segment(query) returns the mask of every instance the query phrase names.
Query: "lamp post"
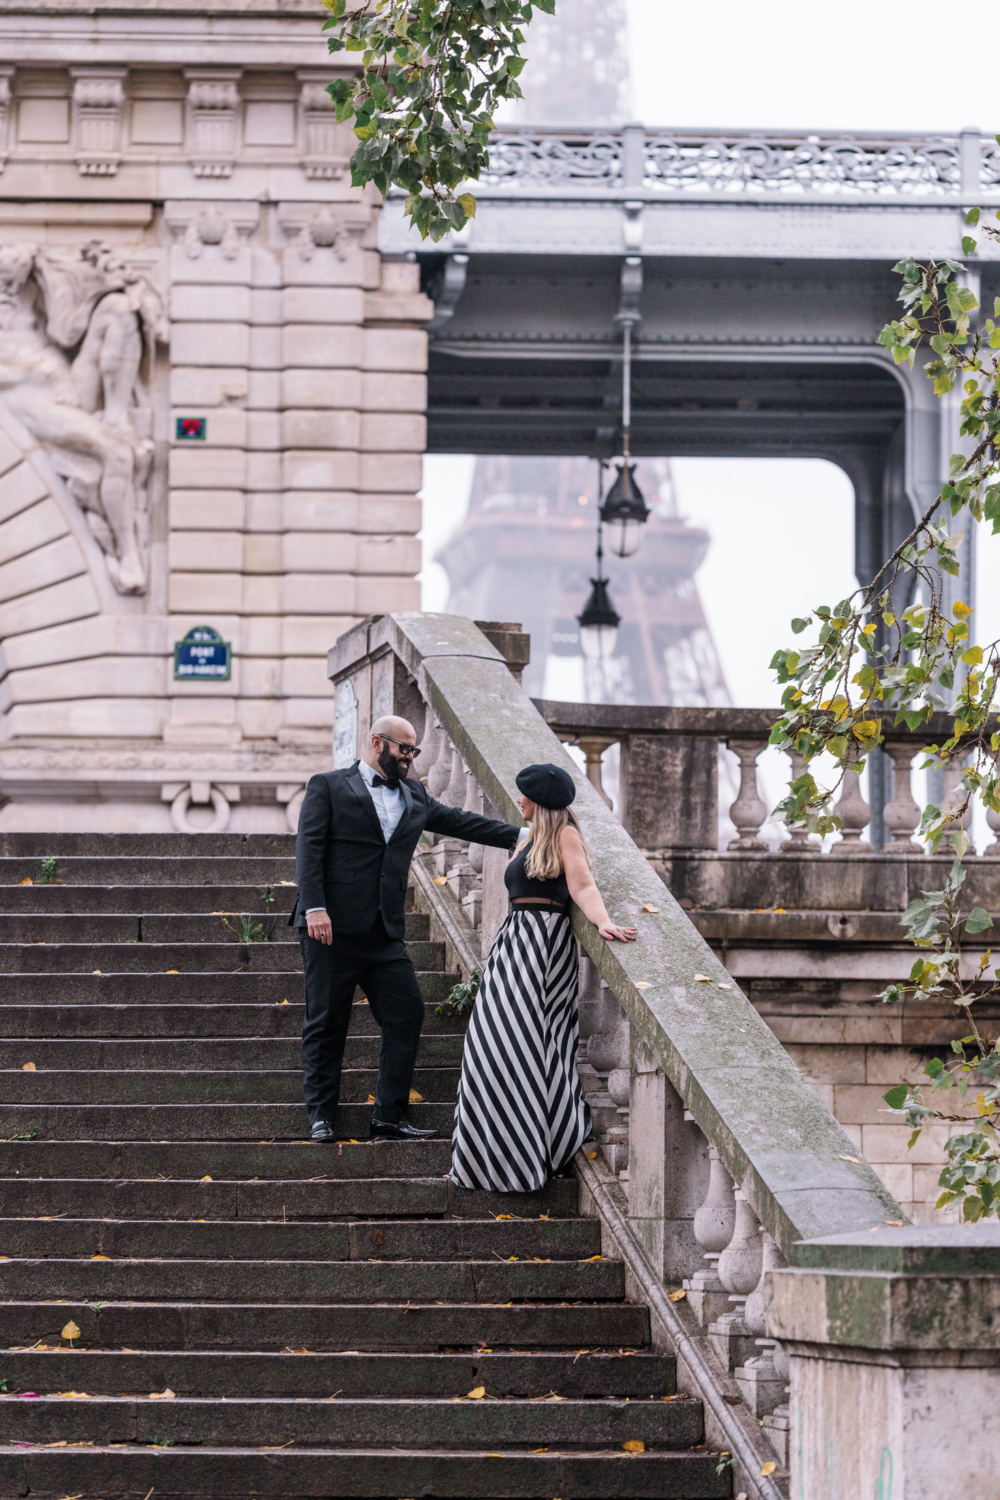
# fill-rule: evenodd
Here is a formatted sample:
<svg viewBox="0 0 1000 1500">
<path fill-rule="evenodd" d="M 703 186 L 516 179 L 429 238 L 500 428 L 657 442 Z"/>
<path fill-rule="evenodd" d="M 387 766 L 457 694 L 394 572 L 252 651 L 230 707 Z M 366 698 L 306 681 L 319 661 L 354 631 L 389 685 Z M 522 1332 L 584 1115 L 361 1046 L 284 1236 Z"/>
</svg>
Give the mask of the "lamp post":
<svg viewBox="0 0 1000 1500">
<path fill-rule="evenodd" d="M 633 555 L 641 544 L 644 527 L 650 512 L 634 479 L 634 464 L 630 463 L 631 409 L 631 322 L 625 322 L 623 329 L 622 460 L 614 480 L 600 508 L 600 518 L 608 527 L 609 546 L 616 555 L 623 558 Z"/>
</svg>

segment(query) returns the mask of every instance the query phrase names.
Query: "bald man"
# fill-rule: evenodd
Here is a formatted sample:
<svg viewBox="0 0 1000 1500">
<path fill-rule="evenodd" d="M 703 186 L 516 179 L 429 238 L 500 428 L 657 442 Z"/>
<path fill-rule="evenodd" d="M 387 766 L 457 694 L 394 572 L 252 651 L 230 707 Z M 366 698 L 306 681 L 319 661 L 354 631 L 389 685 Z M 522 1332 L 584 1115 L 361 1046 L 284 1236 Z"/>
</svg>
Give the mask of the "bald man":
<svg viewBox="0 0 1000 1500">
<path fill-rule="evenodd" d="M 296 852 L 298 898 L 289 923 L 299 929 L 305 980 L 306 1004 L 302 1048 L 305 1102 L 314 1143 L 336 1141 L 335 1123 L 344 1053 L 355 986 L 361 985 L 382 1035 L 370 1137 L 409 1140 L 432 1138 L 436 1131 L 416 1128 L 408 1118 L 409 1097 L 424 1011 L 416 974 L 405 944 L 405 896 L 411 859 L 424 830 L 512 850 L 520 831 L 513 826 L 440 804 L 409 773 L 418 752 L 414 727 L 404 719 L 385 717 L 374 722 L 365 756 L 350 768 L 316 775 L 309 781 L 299 819 Z"/>
</svg>

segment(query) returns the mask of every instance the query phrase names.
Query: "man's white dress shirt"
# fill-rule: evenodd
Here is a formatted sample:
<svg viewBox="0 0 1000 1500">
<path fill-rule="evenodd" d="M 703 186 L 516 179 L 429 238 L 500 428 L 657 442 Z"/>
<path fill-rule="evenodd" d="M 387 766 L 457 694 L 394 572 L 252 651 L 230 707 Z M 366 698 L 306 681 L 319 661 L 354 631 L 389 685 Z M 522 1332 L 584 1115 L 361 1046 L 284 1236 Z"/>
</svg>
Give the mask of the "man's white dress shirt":
<svg viewBox="0 0 1000 1500">
<path fill-rule="evenodd" d="M 361 760 L 358 768 L 371 796 L 386 843 L 390 840 L 403 815 L 405 803 L 398 786 L 394 788 L 384 785 L 377 787 L 373 785 L 373 778 L 379 773 L 366 762 Z M 306 911 L 306 916 L 325 908 L 311 908 Z"/>
</svg>

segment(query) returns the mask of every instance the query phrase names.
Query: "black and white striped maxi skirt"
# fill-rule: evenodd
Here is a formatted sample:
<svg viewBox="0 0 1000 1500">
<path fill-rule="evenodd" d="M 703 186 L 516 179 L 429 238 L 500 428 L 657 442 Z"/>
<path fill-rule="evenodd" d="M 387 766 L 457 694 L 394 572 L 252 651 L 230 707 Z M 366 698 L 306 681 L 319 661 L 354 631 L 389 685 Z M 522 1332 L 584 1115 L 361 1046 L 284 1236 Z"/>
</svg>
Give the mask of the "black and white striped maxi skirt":
<svg viewBox="0 0 1000 1500">
<path fill-rule="evenodd" d="M 582 1095 L 576 1063 L 578 1036 L 578 951 L 568 914 L 545 909 L 515 908 L 507 915 L 490 952 L 466 1037 L 454 1123 L 451 1180 L 464 1188 L 522 1192 L 538 1190 L 576 1151 L 590 1133 L 590 1113 Z"/>
</svg>

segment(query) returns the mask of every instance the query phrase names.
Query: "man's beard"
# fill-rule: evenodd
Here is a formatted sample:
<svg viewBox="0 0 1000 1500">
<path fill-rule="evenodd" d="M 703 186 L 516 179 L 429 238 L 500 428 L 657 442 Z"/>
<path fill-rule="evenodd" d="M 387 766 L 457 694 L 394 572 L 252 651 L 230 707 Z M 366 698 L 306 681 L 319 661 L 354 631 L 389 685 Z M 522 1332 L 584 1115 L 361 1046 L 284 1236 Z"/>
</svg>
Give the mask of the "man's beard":
<svg viewBox="0 0 1000 1500">
<path fill-rule="evenodd" d="M 408 773 L 409 766 L 392 755 L 389 745 L 384 745 L 378 757 L 378 764 L 381 771 L 386 780 L 393 785 L 397 784 L 400 779 L 405 779 Z"/>
</svg>

